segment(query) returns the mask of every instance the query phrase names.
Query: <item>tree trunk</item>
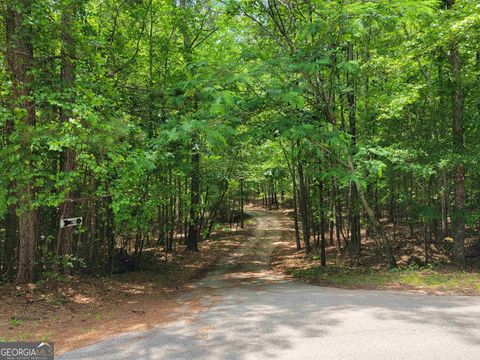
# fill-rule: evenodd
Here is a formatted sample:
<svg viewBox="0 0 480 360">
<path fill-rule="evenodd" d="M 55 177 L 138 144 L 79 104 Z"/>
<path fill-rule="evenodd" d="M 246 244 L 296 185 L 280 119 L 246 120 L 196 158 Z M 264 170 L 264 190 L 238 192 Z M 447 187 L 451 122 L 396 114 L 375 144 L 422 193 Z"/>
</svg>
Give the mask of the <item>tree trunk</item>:
<svg viewBox="0 0 480 360">
<path fill-rule="evenodd" d="M 335 228 L 336 246 L 338 255 L 341 255 L 342 251 L 341 246 L 341 240 L 340 236 L 341 230 L 341 210 L 340 199 L 337 198 L 337 192 L 338 188 L 336 179 L 333 180 L 332 193 L 332 200 L 334 203 L 334 208 Z"/>
<path fill-rule="evenodd" d="M 282 149 L 284 154 L 291 177 L 292 181 L 293 203 L 294 226 L 295 232 L 296 249 L 297 251 L 301 250 L 300 234 L 299 230 L 298 219 L 298 192 L 296 178 L 296 173 L 295 164 L 294 160 L 290 161 L 288 154 L 286 150 L 280 142 Z M 293 154 L 293 148 L 294 146 L 292 142 L 292 149 L 291 153 Z"/>
<path fill-rule="evenodd" d="M 193 149 L 194 153 L 192 155 L 192 174 L 190 188 L 190 215 L 188 231 L 187 244 L 187 250 L 192 251 L 198 251 L 198 209 L 200 197 L 200 155 L 197 149 Z"/>
<path fill-rule="evenodd" d="M 18 203 L 22 213 L 19 217 L 19 262 L 16 283 L 23 283 L 33 281 L 33 270 L 35 261 L 37 238 L 38 240 L 38 217 L 37 210 L 33 208 L 31 201 L 34 199 L 33 188 L 30 184 L 22 187 L 22 193 L 20 196 Z"/>
<path fill-rule="evenodd" d="M 463 123 L 463 96 L 461 80 L 461 62 L 457 40 L 452 40 L 449 58 L 452 82 L 452 128 L 453 132 L 452 141 L 452 146 L 454 154 L 462 156 L 464 151 L 464 142 L 463 138 L 464 134 Z M 464 216 L 465 194 L 464 184 L 465 178 L 465 170 L 461 158 L 454 167 L 453 171 L 454 189 L 454 207 L 451 215 L 452 219 L 453 247 L 453 260 L 456 265 L 462 268 L 465 268 L 465 256 L 464 252 L 465 232 Z M 442 0 L 446 10 L 451 9 L 456 0 Z"/>
<path fill-rule="evenodd" d="M 360 217 L 358 205 L 358 195 L 356 186 L 352 183 L 350 191 L 350 213 L 349 215 L 351 227 L 350 251 L 352 255 L 360 256 L 361 250 L 360 225 Z M 353 155 L 356 151 L 356 108 L 355 85 L 354 75 L 347 73 L 347 83 L 350 89 L 347 95 L 349 114 L 349 124 L 351 139 L 352 151 Z M 349 61 L 354 61 L 353 44 L 350 42 L 347 49 L 347 57 Z"/>
<path fill-rule="evenodd" d="M 36 120 L 35 105 L 31 97 L 33 79 L 30 73 L 33 61 L 32 29 L 24 19 L 30 19 L 31 13 L 31 2 L 28 0 L 8 1 L 5 15 L 6 55 L 7 68 L 12 81 L 13 91 L 13 110 L 20 109 L 24 111 L 24 115 L 19 120 L 19 127 L 21 164 L 25 167 L 24 172 L 25 178 L 19 180 L 16 185 L 18 203 L 19 225 L 19 242 L 17 282 L 24 283 L 32 280 L 33 270 L 38 233 L 38 224 L 37 211 L 34 207 L 35 191 L 33 185 L 34 179 L 30 178 L 32 164 L 31 155 L 31 130 L 35 125 Z"/>
<path fill-rule="evenodd" d="M 452 216 L 453 220 L 453 240 L 454 238 L 453 254 L 454 262 L 461 268 L 465 268 L 465 256 L 464 252 L 465 232 L 464 217 L 465 193 L 464 187 L 465 175 L 465 169 L 460 158 L 454 168 L 454 188 L 455 192 L 454 209 Z M 463 113 L 463 96 L 461 84 L 461 77 L 460 73 L 461 69 L 458 45 L 454 44 L 450 51 L 450 62 L 454 86 L 454 91 L 452 99 L 452 107 L 453 149 L 455 153 L 461 156 L 463 155 L 464 146 Z"/>
<path fill-rule="evenodd" d="M 293 195 L 294 225 L 295 233 L 296 249 L 297 251 L 301 250 L 301 245 L 299 232 L 298 217 L 298 200 L 297 191 L 296 177 L 295 170 L 293 167 L 292 172 L 293 170 L 292 177 L 292 185 Z"/>
<path fill-rule="evenodd" d="M 240 225 L 243 230 L 244 226 L 244 179 L 240 179 Z"/>
<path fill-rule="evenodd" d="M 322 180 L 319 184 L 319 195 L 320 199 L 319 203 L 320 207 L 320 248 L 321 266 L 326 266 L 326 248 L 325 229 L 325 225 L 324 192 L 324 184 Z"/>
<path fill-rule="evenodd" d="M 61 109 L 60 120 L 62 124 L 68 122 L 72 114 L 68 107 L 73 101 L 71 92 L 75 79 L 75 66 L 74 62 L 75 54 L 75 43 L 72 32 L 74 31 L 73 27 L 76 14 L 76 10 L 74 2 L 72 2 L 63 6 L 61 18 L 61 78 L 63 89 L 66 92 L 67 106 Z M 57 248 L 56 250 L 57 256 L 72 254 L 73 227 L 67 227 L 63 228 L 59 228 L 57 239 Z M 67 148 L 62 152 L 61 167 L 61 172 L 68 173 L 75 169 L 76 156 L 74 148 Z M 72 198 L 72 191 L 67 191 L 65 195 L 66 199 L 60 206 L 60 218 L 69 218 L 73 216 L 73 203 L 70 199 Z"/>
<path fill-rule="evenodd" d="M 441 202 L 441 219 L 442 235 L 442 239 L 444 239 L 449 236 L 448 227 L 448 190 L 449 186 L 448 180 L 447 173 L 446 169 L 442 169 L 441 173 L 442 179 Z"/>
<path fill-rule="evenodd" d="M 5 240 L 3 258 L 2 265 L 3 275 L 4 273 L 8 279 L 12 278 L 14 274 L 15 252 L 17 247 L 18 239 L 18 220 L 15 211 L 15 205 L 9 205 L 6 212 L 5 217 Z"/>
<path fill-rule="evenodd" d="M 303 236 L 305 245 L 305 249 L 307 254 L 311 253 L 310 238 L 310 230 L 308 218 L 308 212 L 307 197 L 306 186 L 303 171 L 303 166 L 300 160 L 298 162 L 299 184 L 300 211 L 301 218 L 302 224 Z"/>
</svg>

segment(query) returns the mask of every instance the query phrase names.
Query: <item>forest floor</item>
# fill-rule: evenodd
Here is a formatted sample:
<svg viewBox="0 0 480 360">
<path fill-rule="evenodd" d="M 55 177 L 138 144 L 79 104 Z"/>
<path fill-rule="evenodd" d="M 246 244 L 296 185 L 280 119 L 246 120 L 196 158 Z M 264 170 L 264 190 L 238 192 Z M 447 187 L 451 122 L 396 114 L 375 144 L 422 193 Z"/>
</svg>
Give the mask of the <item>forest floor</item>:
<svg viewBox="0 0 480 360">
<path fill-rule="evenodd" d="M 448 263 L 449 256 L 447 251 L 451 244 L 448 239 L 441 244 L 435 243 L 430 244 L 430 252 L 431 262 L 424 266 L 424 248 L 422 236 L 420 230 L 416 231 L 410 236 L 408 227 L 399 227 L 393 242 L 392 227 L 387 224 L 387 230 L 397 257 L 398 269 L 387 269 L 385 258 L 379 239 L 372 238 L 366 239 L 363 231 L 362 236 L 362 256 L 357 259 L 349 259 L 337 254 L 336 245 L 327 245 L 327 267 L 321 267 L 318 255 L 306 255 L 304 251 L 297 251 L 294 239 L 294 231 L 290 235 L 290 242 L 281 244 L 275 248 L 272 261 L 273 267 L 277 270 L 313 284 L 353 289 L 399 290 L 437 295 L 457 294 L 462 295 L 480 295 L 480 256 L 468 257 L 468 266 L 465 272 Z M 471 237 L 467 242 L 467 253 L 474 253 L 477 245 Z M 291 217 L 291 211 L 283 211 L 287 216 Z"/>
<path fill-rule="evenodd" d="M 189 283 L 204 276 L 220 259 L 233 251 L 249 233 L 244 230 L 230 231 L 226 228 L 221 232 L 214 234 L 213 239 L 200 243 L 200 253 L 186 253 L 180 245 L 177 252 L 168 256 L 168 262 L 161 260 L 154 266 L 155 270 L 128 272 L 107 277 L 97 278 L 83 276 L 63 277 L 57 281 L 41 282 L 24 286 L 6 285 L 0 286 L 0 341 L 55 341 L 56 352 L 62 352 L 91 343 L 110 335 L 128 331 L 146 329 L 160 323 L 166 323 L 174 320 L 181 306 L 174 300 L 181 294 L 186 291 Z M 147 249 L 144 255 L 151 258 L 160 257 L 164 258 L 164 254 L 151 254 L 156 251 Z"/>
</svg>

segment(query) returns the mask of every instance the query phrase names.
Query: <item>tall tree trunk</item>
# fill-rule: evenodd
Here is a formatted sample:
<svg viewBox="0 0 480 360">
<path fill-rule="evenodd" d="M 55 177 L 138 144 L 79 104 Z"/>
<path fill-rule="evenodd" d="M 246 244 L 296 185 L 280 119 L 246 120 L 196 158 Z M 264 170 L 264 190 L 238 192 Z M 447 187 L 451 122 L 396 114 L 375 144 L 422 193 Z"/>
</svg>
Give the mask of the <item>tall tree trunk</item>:
<svg viewBox="0 0 480 360">
<path fill-rule="evenodd" d="M 31 17 L 31 2 L 27 0 L 8 1 L 5 16 L 6 51 L 7 69 L 12 81 L 13 89 L 13 103 L 14 109 L 22 109 L 24 113 L 18 124 L 19 128 L 21 163 L 26 167 L 24 170 L 25 178 L 18 181 L 16 185 L 18 203 L 19 225 L 19 241 L 17 283 L 24 283 L 32 280 L 35 257 L 37 238 L 39 234 L 38 227 L 38 215 L 33 203 L 35 199 L 35 191 L 33 185 L 34 179 L 30 178 L 31 170 L 31 130 L 35 125 L 36 120 L 35 105 L 32 99 L 32 77 L 30 73 L 33 61 L 33 47 L 32 42 L 33 30 L 26 20 Z"/>
<path fill-rule="evenodd" d="M 76 4 L 72 1 L 63 6 L 61 18 L 61 79 L 63 90 L 66 94 L 67 106 L 61 109 L 60 119 L 61 123 L 66 123 L 73 114 L 69 108 L 73 99 L 71 93 L 75 78 L 75 66 L 74 62 L 75 54 L 75 42 L 73 36 L 73 27 L 76 14 Z M 58 256 L 72 254 L 73 227 L 67 227 L 63 228 L 59 228 L 57 239 L 57 247 L 56 252 Z M 63 151 L 61 161 L 61 172 L 68 173 L 75 169 L 76 157 L 74 148 L 68 148 Z M 69 199 L 73 198 L 70 190 L 65 193 L 66 200 L 60 206 L 60 218 L 69 218 L 73 216 L 73 202 Z"/>
<path fill-rule="evenodd" d="M 453 220 L 453 237 L 454 241 L 453 252 L 454 261 L 459 267 L 464 268 L 465 264 L 464 244 L 465 240 L 464 208 L 465 204 L 465 191 L 464 187 L 465 175 L 465 170 L 461 158 L 454 167 L 454 188 L 455 192 L 454 209 L 452 216 Z M 461 69 L 458 45 L 454 44 L 450 50 L 450 61 L 452 74 L 454 85 L 454 90 L 452 99 L 453 143 L 454 152 L 462 157 L 464 150 L 463 110 L 463 96 L 461 82 Z"/>
<path fill-rule="evenodd" d="M 350 242 L 351 248 L 350 250 L 352 255 L 359 256 L 361 252 L 360 223 L 360 217 L 358 205 L 358 195 L 356 186 L 352 183 L 350 193 L 350 213 L 349 215 L 351 227 L 351 237 Z M 356 107 L 355 84 L 354 74 L 347 73 L 347 83 L 350 89 L 350 90 L 347 94 L 348 107 L 349 111 L 349 125 L 352 144 L 352 153 L 356 153 Z M 350 42 L 347 49 L 347 57 L 349 61 L 354 61 L 353 44 Z"/>
<path fill-rule="evenodd" d="M 456 155 L 463 156 L 464 148 L 463 109 L 463 97 L 461 77 L 461 62 L 458 44 L 456 40 L 452 40 L 449 58 L 452 81 L 452 127 L 453 131 L 452 142 L 453 151 Z M 464 215 L 465 195 L 464 183 L 465 179 L 465 169 L 460 158 L 455 165 L 453 170 L 454 174 L 454 207 L 451 214 L 453 225 L 452 229 L 453 235 L 453 260 L 458 267 L 465 268 L 465 255 L 464 251 L 465 233 Z M 450 10 L 455 3 L 455 0 L 442 0 L 446 10 Z"/>
<path fill-rule="evenodd" d="M 192 146 L 191 167 L 192 165 L 190 188 L 190 204 L 189 215 L 188 232 L 186 245 L 186 249 L 190 251 L 198 251 L 199 223 L 200 186 L 200 153 L 197 135 L 193 134 L 192 137 Z M 189 32 L 188 23 L 184 19 L 179 22 L 179 29 L 183 39 L 183 46 L 185 66 L 188 69 L 193 60 L 192 38 Z M 192 99 L 193 103 L 192 109 L 194 113 L 198 110 L 198 93 L 195 91 Z M 183 9 L 187 9 L 188 5 L 186 0 L 180 0 L 179 7 Z"/>
</svg>

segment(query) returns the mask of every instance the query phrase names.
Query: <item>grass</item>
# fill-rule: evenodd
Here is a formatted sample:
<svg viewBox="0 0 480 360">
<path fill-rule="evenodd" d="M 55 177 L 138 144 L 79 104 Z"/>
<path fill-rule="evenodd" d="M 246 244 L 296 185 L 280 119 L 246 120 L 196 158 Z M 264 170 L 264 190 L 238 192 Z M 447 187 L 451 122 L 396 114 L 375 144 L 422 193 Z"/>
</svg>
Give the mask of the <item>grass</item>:
<svg viewBox="0 0 480 360">
<path fill-rule="evenodd" d="M 461 271 L 432 266 L 424 268 L 414 267 L 409 267 L 401 269 L 387 270 L 355 269 L 340 267 L 330 267 L 313 266 L 303 269 L 292 269 L 288 271 L 293 276 L 310 282 L 328 285 L 352 288 L 378 289 L 423 290 L 429 292 L 455 292 L 465 294 L 480 295 L 480 274 L 476 272 L 471 272 Z"/>
<path fill-rule="evenodd" d="M 14 326 L 18 326 L 22 324 L 22 321 L 14 317 L 13 317 L 9 319 L 9 325 Z"/>
<path fill-rule="evenodd" d="M 44 335 L 41 337 L 41 341 L 44 342 L 49 342 L 51 338 L 52 334 L 51 336 L 51 333 Z"/>
</svg>

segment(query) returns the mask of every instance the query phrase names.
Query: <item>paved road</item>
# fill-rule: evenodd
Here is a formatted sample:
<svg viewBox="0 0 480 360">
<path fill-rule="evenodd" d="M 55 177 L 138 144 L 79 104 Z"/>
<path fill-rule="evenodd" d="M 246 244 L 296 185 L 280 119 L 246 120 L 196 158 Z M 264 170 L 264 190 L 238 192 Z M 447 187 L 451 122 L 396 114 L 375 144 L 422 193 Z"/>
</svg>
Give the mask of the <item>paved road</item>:
<svg viewBox="0 0 480 360">
<path fill-rule="evenodd" d="M 158 359 L 323 359 L 333 360 L 378 359 L 480 360 L 480 298 L 449 296 L 443 297 L 391 292 L 346 290 L 312 286 L 299 282 L 286 279 L 268 270 L 269 257 L 275 242 L 282 234 L 281 227 L 286 224 L 279 215 L 254 210 L 257 222 L 256 235 L 207 277 L 195 283 L 192 289 L 179 300 L 187 304 L 175 322 L 146 331 L 126 334 L 61 355 L 58 359 L 99 359 L 104 360 L 135 359 L 149 360 Z M 193 310 L 192 299 L 197 304 Z"/>
</svg>

